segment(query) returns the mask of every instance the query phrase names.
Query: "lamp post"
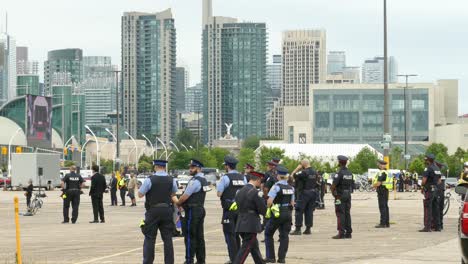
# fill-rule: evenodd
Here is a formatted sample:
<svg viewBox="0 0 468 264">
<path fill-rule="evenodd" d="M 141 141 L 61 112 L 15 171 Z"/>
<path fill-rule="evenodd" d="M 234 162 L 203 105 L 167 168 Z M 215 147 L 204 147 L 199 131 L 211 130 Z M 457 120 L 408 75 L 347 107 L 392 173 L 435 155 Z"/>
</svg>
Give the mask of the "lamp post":
<svg viewBox="0 0 468 264">
<path fill-rule="evenodd" d="M 154 160 L 154 155 L 155 151 L 152 143 L 144 134 L 142 134 L 142 138 L 143 136 L 149 143 L 152 149 L 153 158 Z"/>
<path fill-rule="evenodd" d="M 136 165 L 135 164 L 137 171 L 138 169 L 138 151 L 136 142 L 134 138 L 126 131 L 125 130 L 125 134 L 133 141 L 135 147 L 135 151 Z"/>
<path fill-rule="evenodd" d="M 12 170 L 11 161 L 12 156 L 11 153 L 11 145 L 13 140 L 16 136 L 22 129 L 20 128 L 18 128 L 12 136 L 9 141 L 8 150 L 8 177 L 12 178 L 11 177 L 11 168 Z M 5 185 L 6 187 L 6 184 Z"/>
<path fill-rule="evenodd" d="M 107 128 L 105 128 L 105 129 L 113 138 L 116 144 L 116 147 L 114 151 L 113 167 L 113 172 L 116 168 L 115 167 L 115 162 L 117 158 L 117 139 L 115 135 Z"/>
<path fill-rule="evenodd" d="M 176 144 L 171 140 L 169 143 L 174 146 L 177 151 L 177 152 L 181 152 L 180 151 Z"/>
<path fill-rule="evenodd" d="M 67 141 L 64 145 L 64 148 L 68 148 L 68 144 L 74 137 L 76 141 L 76 139 L 74 135 L 72 135 Z M 62 159 L 65 160 L 65 155 L 62 150 Z"/>
<path fill-rule="evenodd" d="M 408 82 L 408 78 L 411 77 L 415 77 L 418 75 L 414 74 L 402 74 L 396 76 L 401 77 L 405 77 L 406 80 L 404 90 L 404 133 L 405 145 L 404 149 L 405 157 L 404 155 L 405 163 L 405 169 L 408 170 L 408 154 L 407 150 L 408 146 L 408 135 L 407 137 L 408 131 L 408 109 L 407 96 Z"/>
<path fill-rule="evenodd" d="M 188 153 L 188 148 L 182 143 L 181 144 L 185 149 Z"/>
<path fill-rule="evenodd" d="M 189 145 L 190 149 L 194 150 L 193 146 L 190 145 L 190 147 Z"/>
<path fill-rule="evenodd" d="M 388 65 L 387 42 L 387 1 L 385 0 L 383 2 L 384 8 L 384 12 L 383 16 L 384 20 L 384 48 L 384 121 L 384 136 L 390 135 L 390 123 L 389 102 L 388 79 Z M 389 159 L 389 149 L 384 147 L 384 160 L 387 161 L 387 168 L 391 167 L 390 166 Z"/>
<path fill-rule="evenodd" d="M 97 165 L 100 169 L 100 156 L 99 143 L 97 138 L 93 131 L 92 131 L 88 125 L 85 125 L 85 128 L 90 131 L 90 132 L 93 136 L 95 140 L 96 144 L 97 158 Z"/>
<path fill-rule="evenodd" d="M 80 169 L 84 168 L 82 167 L 83 163 L 83 155 L 85 147 L 90 140 L 89 138 L 83 145 L 81 149 L 81 153 L 80 164 Z"/>
<path fill-rule="evenodd" d="M 159 137 L 155 138 L 161 143 L 165 151 L 166 157 L 166 161 L 168 157 L 167 149 L 166 146 L 163 142 Z"/>
</svg>

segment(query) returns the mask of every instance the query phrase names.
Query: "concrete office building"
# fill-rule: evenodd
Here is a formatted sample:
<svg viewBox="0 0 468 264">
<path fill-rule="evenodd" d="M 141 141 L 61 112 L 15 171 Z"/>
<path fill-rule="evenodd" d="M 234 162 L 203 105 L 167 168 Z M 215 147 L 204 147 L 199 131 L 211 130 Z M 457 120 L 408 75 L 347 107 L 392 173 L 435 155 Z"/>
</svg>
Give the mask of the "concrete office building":
<svg viewBox="0 0 468 264">
<path fill-rule="evenodd" d="M 102 122 L 108 118 L 108 114 L 116 110 L 116 82 L 114 70 L 117 70 L 117 66 L 112 64 L 111 57 L 103 56 L 85 56 L 83 59 L 83 80 L 81 86 L 86 98 L 85 102 L 86 110 L 85 116 L 87 125 L 88 125 L 97 133 L 100 129 L 103 133 L 106 128 L 111 129 L 109 122 Z"/>
<path fill-rule="evenodd" d="M 236 18 L 212 16 L 211 0 L 204 0 L 203 4 L 202 69 L 202 82 L 204 95 L 203 112 L 205 133 L 204 141 L 208 143 L 225 135 L 225 123 L 233 123 L 232 135 L 241 139 L 254 135 L 262 136 L 266 134 L 266 94 L 267 90 L 266 75 L 266 23 L 238 23 Z"/>
<path fill-rule="evenodd" d="M 384 83 L 384 57 L 375 57 L 372 59 L 366 59 L 362 67 L 362 83 Z M 392 55 L 388 59 L 388 83 L 398 83 L 398 67 L 396 59 Z"/>
<path fill-rule="evenodd" d="M 71 85 L 76 86 L 80 84 L 82 80 L 83 76 L 83 67 L 82 63 L 83 57 L 83 53 L 81 49 L 62 49 L 58 50 L 53 50 L 48 52 L 48 56 L 47 61 L 44 62 L 44 95 L 49 96 L 53 93 L 51 88 L 54 83 L 56 83 L 54 78 L 56 78 L 59 76 L 66 76 L 60 73 L 69 73 L 70 80 L 66 80 L 63 82 L 67 83 L 71 82 Z"/>
<path fill-rule="evenodd" d="M 346 56 L 344 51 L 330 51 L 327 56 L 327 74 L 339 73 L 343 72 L 343 71 L 346 66 Z"/>
<path fill-rule="evenodd" d="M 122 71 L 123 93 L 123 126 L 132 136 L 140 138 L 143 133 L 150 138 L 160 137 L 166 144 L 175 136 L 176 124 L 176 98 L 175 93 L 176 71 L 176 33 L 175 24 L 171 8 L 158 13 L 126 12 L 122 17 L 121 33 L 122 41 Z"/>
<path fill-rule="evenodd" d="M 383 129 L 383 94 L 381 85 L 373 84 L 319 84 L 311 86 L 310 106 L 304 107 L 284 107 L 284 139 L 291 143 L 300 143 L 304 138 L 306 143 L 374 143 L 382 141 Z M 407 91 L 408 141 L 428 143 L 435 140 L 434 133 L 436 127 L 457 122 L 457 110 L 458 80 L 438 80 L 437 83 L 412 83 Z M 405 121 L 403 84 L 390 84 L 389 88 L 391 107 L 390 112 L 391 116 L 390 129 L 394 142 L 404 142 Z"/>
<path fill-rule="evenodd" d="M 327 75 L 326 83 L 328 84 L 332 84 L 349 83 L 349 84 L 360 83 L 360 68 L 358 67 L 344 67 L 341 72 L 335 72 Z"/>
<path fill-rule="evenodd" d="M 8 101 L 16 97 L 16 84 L 17 80 L 16 65 L 16 42 L 14 38 L 6 33 L 0 33 L 0 106 Z"/>
</svg>

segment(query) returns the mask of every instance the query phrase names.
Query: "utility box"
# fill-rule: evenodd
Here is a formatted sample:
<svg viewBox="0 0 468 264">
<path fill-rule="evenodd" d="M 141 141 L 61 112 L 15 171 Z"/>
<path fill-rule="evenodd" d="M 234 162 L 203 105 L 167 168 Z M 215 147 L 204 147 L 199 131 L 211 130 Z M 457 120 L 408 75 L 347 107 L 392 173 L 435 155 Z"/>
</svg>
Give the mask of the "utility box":
<svg viewBox="0 0 468 264">
<path fill-rule="evenodd" d="M 60 177 L 60 155 L 52 153 L 12 153 L 11 165 L 12 163 L 11 172 L 11 185 L 14 187 L 23 186 L 23 187 L 27 186 L 30 179 L 32 180 L 34 187 L 48 187 L 48 188 L 59 185 L 61 180 Z"/>
</svg>

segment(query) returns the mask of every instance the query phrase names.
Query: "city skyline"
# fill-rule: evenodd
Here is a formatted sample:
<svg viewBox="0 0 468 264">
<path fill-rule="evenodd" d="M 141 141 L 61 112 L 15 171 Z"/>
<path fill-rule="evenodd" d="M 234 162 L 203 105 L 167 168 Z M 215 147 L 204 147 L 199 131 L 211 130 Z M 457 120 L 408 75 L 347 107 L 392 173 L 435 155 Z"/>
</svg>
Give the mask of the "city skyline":
<svg viewBox="0 0 468 264">
<path fill-rule="evenodd" d="M 8 31 L 16 40 L 18 46 L 29 46 L 29 59 L 39 61 L 40 67 L 47 56 L 47 52 L 54 49 L 79 48 L 83 50 L 84 56 L 111 56 L 115 63 L 121 65 L 120 56 L 120 17 L 123 12 L 132 10 L 150 12 L 172 7 L 176 21 L 178 44 L 177 51 L 179 63 L 187 65 L 191 76 L 191 86 L 200 81 L 201 42 L 200 44 L 202 1 L 171 1 L 165 0 L 156 5 L 150 1 L 141 1 L 137 7 L 131 1 L 118 1 L 111 6 L 104 1 L 98 3 L 96 8 L 89 10 L 91 2 L 85 1 L 80 6 L 73 6 L 75 12 L 71 12 L 70 7 L 60 1 L 36 2 L 29 3 L 31 8 L 25 9 L 19 4 L 9 0 L 3 8 L 10 13 Z M 327 51 L 342 50 L 347 53 L 347 64 L 360 66 L 365 59 L 382 54 L 382 10 L 380 1 L 358 0 L 350 4 L 337 5 L 338 1 L 306 1 L 298 0 L 285 2 L 277 0 L 270 1 L 258 0 L 253 3 L 245 0 L 229 2 L 219 0 L 213 2 L 214 13 L 224 16 L 238 17 L 240 21 L 247 20 L 267 23 L 269 42 L 268 55 L 279 53 L 281 44 L 281 32 L 290 29 L 322 28 L 327 30 Z M 466 46 L 462 40 L 468 36 L 468 29 L 463 26 L 465 8 L 468 4 L 460 0 L 449 6 L 437 1 L 429 1 L 415 0 L 410 3 L 400 0 L 389 2 L 389 53 L 399 60 L 399 73 L 415 73 L 420 75 L 411 82 L 432 82 L 440 78 L 455 78 L 460 80 L 459 107 L 459 114 L 468 113 L 468 105 L 460 99 L 468 96 L 468 73 L 462 71 L 468 66 L 468 62 L 458 55 L 466 53 Z M 36 21 L 33 26 L 21 22 L 24 15 Z M 53 11 L 55 16 L 34 12 L 38 8 Z M 322 9 L 311 18 L 310 10 Z M 105 17 L 100 8 L 100 4 L 106 7 Z M 267 13 L 262 11 L 267 2 L 269 7 Z M 45 34 L 43 30 L 36 30 L 35 27 L 49 29 Z M 423 4 L 426 12 L 418 12 Z M 289 16 L 284 10 L 294 10 Z M 2 28 L 4 28 L 4 13 L 2 13 Z M 52 29 L 59 33 L 53 34 Z M 60 23 L 54 21 L 65 21 Z"/>
</svg>

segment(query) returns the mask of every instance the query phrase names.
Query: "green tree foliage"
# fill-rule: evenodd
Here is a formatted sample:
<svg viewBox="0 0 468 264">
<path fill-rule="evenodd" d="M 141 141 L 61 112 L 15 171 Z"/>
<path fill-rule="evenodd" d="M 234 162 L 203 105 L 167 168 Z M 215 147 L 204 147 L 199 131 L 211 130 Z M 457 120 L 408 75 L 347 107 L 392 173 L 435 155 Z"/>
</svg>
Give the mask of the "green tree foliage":
<svg viewBox="0 0 468 264">
<path fill-rule="evenodd" d="M 253 149 L 249 148 L 241 148 L 240 152 L 238 156 L 239 163 L 238 165 L 238 169 L 240 169 L 244 168 L 245 164 L 248 163 L 249 163 L 255 166 L 256 171 L 258 168 L 255 163 L 255 153 Z"/>
<path fill-rule="evenodd" d="M 139 160 L 138 163 L 138 171 L 141 172 L 152 172 L 153 170 L 153 160 L 152 156 L 150 156 L 142 155 Z"/>
<path fill-rule="evenodd" d="M 72 166 L 75 165 L 75 162 L 70 160 L 65 160 L 64 163 L 64 167 L 68 167 L 67 168 Z"/>
<path fill-rule="evenodd" d="M 366 172 L 368 171 L 366 170 L 365 170 L 361 167 L 360 163 L 357 162 L 353 160 L 349 163 L 348 168 L 353 174 L 362 174 Z"/>
<path fill-rule="evenodd" d="M 357 171 L 353 173 L 362 173 L 367 172 L 369 168 L 376 168 L 377 166 L 377 155 L 372 151 L 368 148 L 363 148 L 350 163 L 350 165 L 355 162 L 356 163 L 360 165 L 358 166 L 353 164 L 352 167 L 356 170 L 357 168 Z"/>
<path fill-rule="evenodd" d="M 260 164 L 258 164 L 259 168 L 264 171 L 268 168 L 267 167 L 266 163 L 272 159 L 274 157 L 282 159 L 284 156 L 284 150 L 283 150 L 279 148 L 269 148 L 263 147 L 260 149 L 259 160 Z"/>
<path fill-rule="evenodd" d="M 423 157 L 421 156 L 419 156 L 412 160 L 412 161 L 409 166 L 410 173 L 411 172 L 416 172 L 421 175 L 423 172 L 425 167 L 425 163 Z"/>
<path fill-rule="evenodd" d="M 197 146 L 197 142 L 198 142 L 197 136 L 193 135 L 191 131 L 187 129 L 181 129 L 177 134 L 174 142 L 178 145 L 181 146 L 181 144 L 184 144 L 188 149 L 190 145 L 194 147 Z M 185 148 L 181 147 L 181 150 L 185 150 Z"/>
<path fill-rule="evenodd" d="M 430 153 L 435 155 L 437 160 L 445 160 L 448 156 L 448 148 L 444 145 L 440 143 L 433 143 L 427 148 L 426 153 L 426 154 Z"/>
<path fill-rule="evenodd" d="M 209 154 L 215 158 L 215 165 L 212 167 L 216 167 L 223 170 L 224 166 L 223 164 L 225 156 L 230 154 L 228 150 L 221 148 L 211 148 L 213 149 L 209 150 Z"/>
<path fill-rule="evenodd" d="M 107 160 L 101 159 L 100 164 L 101 168 L 100 169 L 102 174 L 108 174 L 112 173 L 113 165 L 113 160 Z"/>
<path fill-rule="evenodd" d="M 260 138 L 258 136 L 254 135 L 246 138 L 243 143 L 243 148 L 257 149 L 259 146 Z"/>
</svg>

